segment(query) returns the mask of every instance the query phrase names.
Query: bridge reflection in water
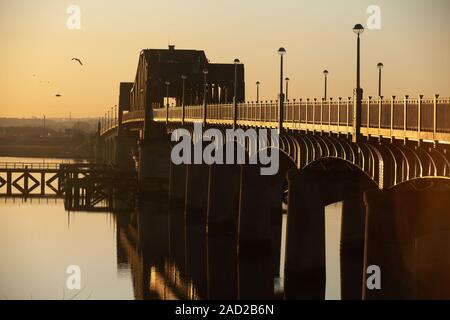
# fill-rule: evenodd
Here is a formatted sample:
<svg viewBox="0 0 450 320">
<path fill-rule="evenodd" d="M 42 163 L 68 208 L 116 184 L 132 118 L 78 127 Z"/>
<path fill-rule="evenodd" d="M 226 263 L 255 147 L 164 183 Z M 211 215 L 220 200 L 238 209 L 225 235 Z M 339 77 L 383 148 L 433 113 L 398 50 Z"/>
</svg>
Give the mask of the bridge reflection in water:
<svg viewBox="0 0 450 320">
<path fill-rule="evenodd" d="M 270 257 L 264 258 L 238 257 L 235 237 L 223 236 L 208 237 L 204 225 L 193 223 L 186 223 L 183 213 L 178 211 L 172 211 L 168 214 L 162 210 L 161 199 L 140 203 L 136 210 L 130 213 L 126 211 L 117 211 L 117 246 L 119 263 L 129 263 L 132 270 L 134 292 L 137 299 L 275 299 L 273 263 Z"/>
</svg>

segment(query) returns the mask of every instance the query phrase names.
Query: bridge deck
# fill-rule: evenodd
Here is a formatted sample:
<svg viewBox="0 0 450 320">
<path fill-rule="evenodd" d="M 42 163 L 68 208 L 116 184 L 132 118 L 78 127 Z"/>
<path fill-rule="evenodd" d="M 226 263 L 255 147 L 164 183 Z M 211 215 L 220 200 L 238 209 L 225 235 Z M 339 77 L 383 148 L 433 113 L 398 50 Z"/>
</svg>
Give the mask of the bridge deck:
<svg viewBox="0 0 450 320">
<path fill-rule="evenodd" d="M 370 99 L 364 100 L 361 112 L 361 135 L 373 137 L 433 141 L 444 143 L 450 143 L 450 99 L 444 99 L 436 97 L 432 99 L 424 99 L 420 97 L 416 99 L 407 98 L 401 99 Z M 354 103 L 352 99 L 324 100 L 305 100 L 285 102 L 284 107 L 283 128 L 298 131 L 325 132 L 344 134 L 351 134 L 353 130 L 353 113 Z M 279 107 L 277 102 L 237 104 L 237 125 L 265 128 L 278 128 Z M 233 122 L 233 104 L 223 104 L 221 105 L 208 105 L 206 111 L 206 124 L 231 126 Z M 153 109 L 153 121 L 159 122 L 182 123 L 182 107 L 173 106 L 168 108 L 159 108 Z M 204 116 L 203 106 L 186 106 L 184 119 L 185 123 L 203 122 Z M 145 117 L 144 110 L 125 113 L 123 117 L 123 124 L 143 122 Z M 118 124 L 114 122 L 101 128 L 102 134 L 106 134 L 110 131 L 116 129 Z"/>
</svg>

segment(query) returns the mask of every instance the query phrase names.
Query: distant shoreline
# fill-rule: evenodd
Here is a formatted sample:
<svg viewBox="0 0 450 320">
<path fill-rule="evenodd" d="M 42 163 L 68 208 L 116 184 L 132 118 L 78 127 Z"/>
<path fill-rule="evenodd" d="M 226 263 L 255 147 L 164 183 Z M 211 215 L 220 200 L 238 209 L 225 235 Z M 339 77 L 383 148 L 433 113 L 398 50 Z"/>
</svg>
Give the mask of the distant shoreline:
<svg viewBox="0 0 450 320">
<path fill-rule="evenodd" d="M 75 152 L 68 151 L 67 149 L 59 147 L 39 146 L 32 146 L 28 145 L 24 146 L 16 145 L 12 145 L 8 146 L 0 146 L 0 157 L 25 157 L 48 158 L 75 159 L 76 160 L 93 160 L 93 158 L 88 156 L 81 156 Z"/>
</svg>

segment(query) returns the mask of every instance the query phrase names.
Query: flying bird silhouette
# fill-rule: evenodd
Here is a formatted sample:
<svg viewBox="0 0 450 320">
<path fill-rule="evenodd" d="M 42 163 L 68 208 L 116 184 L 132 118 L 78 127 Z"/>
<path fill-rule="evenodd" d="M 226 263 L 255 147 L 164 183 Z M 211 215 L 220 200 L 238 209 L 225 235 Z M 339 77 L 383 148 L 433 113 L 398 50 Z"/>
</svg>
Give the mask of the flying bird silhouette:
<svg viewBox="0 0 450 320">
<path fill-rule="evenodd" d="M 75 61 L 77 61 L 82 67 L 83 65 L 83 64 L 79 58 L 73 58 L 70 60 Z"/>
<path fill-rule="evenodd" d="M 55 97 L 61 97 L 63 95 L 59 94 L 56 94 Z"/>
</svg>

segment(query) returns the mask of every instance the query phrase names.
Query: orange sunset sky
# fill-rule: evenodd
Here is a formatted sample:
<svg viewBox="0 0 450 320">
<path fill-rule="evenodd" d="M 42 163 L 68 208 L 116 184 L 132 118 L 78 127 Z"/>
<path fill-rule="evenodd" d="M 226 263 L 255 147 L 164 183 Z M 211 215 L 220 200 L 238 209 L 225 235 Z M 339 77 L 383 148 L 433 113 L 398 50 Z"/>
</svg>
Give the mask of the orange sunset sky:
<svg viewBox="0 0 450 320">
<path fill-rule="evenodd" d="M 255 99 L 255 81 L 261 81 L 261 99 L 276 99 L 279 67 L 278 47 L 283 46 L 287 49 L 285 74 L 290 77 L 290 98 L 321 97 L 323 89 L 322 69 L 329 69 L 329 97 L 350 96 L 355 82 L 355 54 L 356 38 L 351 29 L 356 22 L 365 25 L 369 15 L 366 10 L 369 5 L 378 5 L 381 9 L 381 30 L 366 30 L 362 36 L 362 85 L 365 95 L 377 95 L 377 63 L 383 61 L 383 92 L 385 96 L 424 95 L 429 97 L 438 92 L 442 97 L 450 97 L 450 40 L 450 0 L 314 0 L 106 0 L 78 0 L 66 1 L 44 0 L 1 0 L 0 5 L 0 117 L 30 117 L 34 116 L 65 117 L 71 113 L 73 117 L 100 116 L 110 107 L 118 103 L 119 81 L 134 81 L 139 52 L 144 48 L 166 48 L 169 41 L 178 48 L 191 49 L 203 49 L 211 62 L 231 62 L 237 57 L 245 64 L 247 100 Z M 72 3 L 81 8 L 81 30 L 70 30 L 65 26 L 69 15 L 65 12 Z M 84 62 L 84 67 L 70 60 L 76 56 Z"/>
</svg>

